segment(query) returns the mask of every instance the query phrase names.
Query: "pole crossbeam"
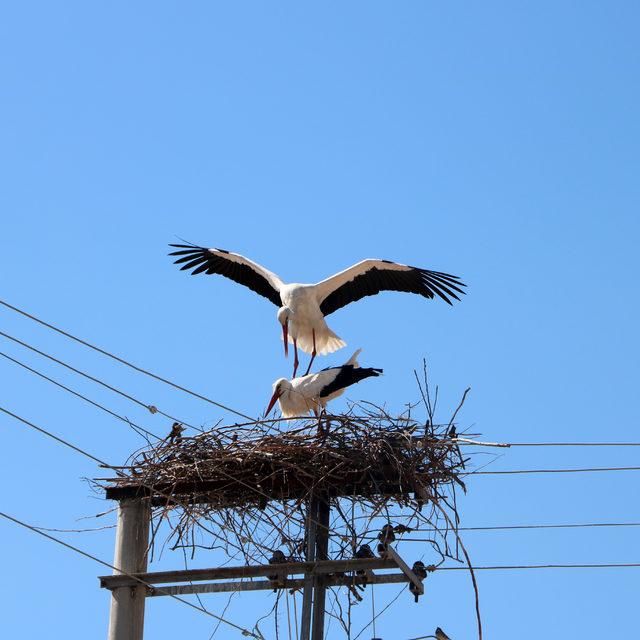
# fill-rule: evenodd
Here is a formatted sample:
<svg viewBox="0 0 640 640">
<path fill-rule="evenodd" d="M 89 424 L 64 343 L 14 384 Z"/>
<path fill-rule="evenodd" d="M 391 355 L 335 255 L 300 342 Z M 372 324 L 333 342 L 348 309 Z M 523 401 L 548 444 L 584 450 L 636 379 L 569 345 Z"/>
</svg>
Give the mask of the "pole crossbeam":
<svg viewBox="0 0 640 640">
<path fill-rule="evenodd" d="M 171 583 L 206 581 L 213 580 L 253 578 L 258 577 L 264 577 L 275 572 L 286 576 L 291 575 L 344 573 L 359 570 L 398 569 L 398 565 L 390 558 L 366 558 L 365 559 L 323 560 L 308 562 L 295 562 L 278 564 L 276 569 L 270 564 L 245 566 L 154 572 L 134 574 L 136 578 L 148 584 L 154 584 L 163 585 Z M 108 575 L 99 577 L 101 587 L 111 589 L 123 586 L 131 586 L 138 583 L 132 578 L 122 575 Z"/>
<path fill-rule="evenodd" d="M 409 567 L 397 552 L 391 545 L 387 545 L 386 550 L 387 556 L 393 560 L 405 575 L 408 581 L 412 582 L 420 596 L 424 594 L 424 588 L 421 580 Z"/>
<path fill-rule="evenodd" d="M 279 589 L 287 589 L 293 591 L 302 589 L 305 583 L 305 579 L 296 578 L 292 579 L 286 579 L 279 584 L 269 580 L 241 581 L 209 582 L 200 584 L 164 586 L 157 590 L 149 588 L 146 597 L 156 597 L 174 595 L 187 595 L 213 593 L 220 593 L 240 591 L 257 591 Z M 343 587 L 364 586 L 372 584 L 400 584 L 410 582 L 409 577 L 403 573 L 388 573 L 384 574 L 371 574 L 367 576 L 348 576 L 328 574 L 323 577 L 325 587 Z"/>
</svg>

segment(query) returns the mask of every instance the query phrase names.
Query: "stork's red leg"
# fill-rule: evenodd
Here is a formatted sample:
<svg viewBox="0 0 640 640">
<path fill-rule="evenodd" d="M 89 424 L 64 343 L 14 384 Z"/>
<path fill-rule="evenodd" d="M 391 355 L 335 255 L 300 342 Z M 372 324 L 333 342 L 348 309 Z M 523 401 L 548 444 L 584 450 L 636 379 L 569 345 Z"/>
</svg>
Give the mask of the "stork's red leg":
<svg viewBox="0 0 640 640">
<path fill-rule="evenodd" d="M 315 331 L 316 330 L 312 329 L 313 349 L 310 361 L 307 369 L 305 375 L 308 375 L 309 373 L 314 360 L 317 354 L 316 349 L 316 344 Z"/>
<path fill-rule="evenodd" d="M 293 378 L 297 377 L 296 376 L 297 369 L 299 364 L 298 354 L 297 343 L 297 339 L 293 337 L 294 353 L 294 366 L 292 379 Z"/>
</svg>

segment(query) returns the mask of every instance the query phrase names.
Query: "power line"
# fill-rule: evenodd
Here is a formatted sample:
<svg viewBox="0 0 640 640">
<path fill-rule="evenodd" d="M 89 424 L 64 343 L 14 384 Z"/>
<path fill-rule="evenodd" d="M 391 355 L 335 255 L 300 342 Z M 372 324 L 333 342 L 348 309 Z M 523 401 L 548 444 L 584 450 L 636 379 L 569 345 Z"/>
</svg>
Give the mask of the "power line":
<svg viewBox="0 0 640 640">
<path fill-rule="evenodd" d="M 128 361 L 121 357 L 107 351 L 80 338 L 0 299 L 0 304 L 13 311 L 72 340 L 77 342 L 137 371 L 204 401 L 235 414 L 248 420 L 254 422 L 252 418 L 229 407 L 171 381 Z M 640 446 L 640 442 L 607 442 L 603 443 L 575 442 L 521 443 L 500 443 L 504 446 L 514 447 L 579 446 Z M 473 443 L 457 443 L 469 445 Z"/>
<path fill-rule="evenodd" d="M 98 463 L 99 464 L 112 469 L 121 476 L 127 476 L 102 460 L 80 448 L 48 431 L 34 424 L 4 408 L 0 406 L 0 411 L 13 418 L 32 428 L 63 445 Z"/>
<path fill-rule="evenodd" d="M 624 523 L 572 523 L 550 524 L 532 524 L 510 525 L 458 527 L 457 532 L 468 531 L 497 531 L 520 530 L 559 529 L 600 528 L 609 528 L 640 527 L 640 522 L 628 522 Z M 411 532 L 438 533 L 439 530 L 432 528 L 419 528 L 412 528 Z M 412 538 L 402 537 L 401 542 L 429 542 L 431 539 L 419 538 Z M 378 536 L 368 536 L 367 539 L 376 539 Z M 389 516 L 390 521 L 394 519 L 393 516 Z"/>
<path fill-rule="evenodd" d="M 129 476 L 121 471 L 121 469 L 109 464 L 65 440 L 4 408 L 0 406 L 0 411 L 10 416 L 28 426 L 85 456 L 99 463 L 100 465 L 113 471 L 119 476 L 123 478 L 129 478 Z M 181 501 L 174 497 L 158 489 L 155 486 L 145 483 L 136 477 L 136 482 L 142 486 L 156 493 L 171 502 L 184 507 Z M 250 489 L 270 500 L 271 496 L 258 488 L 254 487 L 230 474 L 222 470 L 218 470 L 230 479 L 246 486 Z M 216 537 L 237 550 L 242 552 L 242 549 L 236 545 L 206 529 L 204 529 Z M 279 511 L 286 515 L 286 513 L 282 508 L 278 507 Z M 328 531 L 334 531 L 330 527 Z"/>
<path fill-rule="evenodd" d="M 534 524 L 493 526 L 465 527 L 458 527 L 456 531 L 486 531 L 519 530 L 558 529 L 597 528 L 636 527 L 640 526 L 640 522 L 628 522 L 626 523 L 583 523 L 549 524 Z M 410 538 L 403 537 L 401 542 L 428 542 L 430 539 Z M 415 528 L 413 532 L 431 532 L 435 533 L 437 529 L 429 529 Z"/>
<path fill-rule="evenodd" d="M 204 401 L 235 414 L 248 420 L 254 422 L 252 418 L 227 406 L 151 372 L 80 338 L 0 299 L 0 304 L 13 311 L 72 340 L 77 342 L 137 371 Z M 513 447 L 580 446 L 640 446 L 640 442 L 607 442 L 603 443 L 575 442 L 521 443 L 499 443 L 504 446 Z M 473 443 L 457 443 L 469 445 Z"/>
<path fill-rule="evenodd" d="M 5 409 L 0 406 L 0 411 L 31 427 L 66 446 L 86 456 L 107 468 L 111 469 L 121 476 L 126 477 L 120 470 L 94 456 L 74 445 L 62 439 L 48 431 Z M 476 472 L 469 475 L 486 474 L 538 473 L 571 472 L 604 471 L 640 470 L 640 467 L 617 467 L 612 468 L 573 469 L 567 470 L 519 470 L 484 472 Z M 513 525 L 509 527 L 494 527 L 494 529 L 538 528 L 551 528 L 587 526 L 636 526 L 636 523 L 626 524 L 622 523 L 616 524 L 596 524 L 590 525 Z M 266 493 L 254 488 L 257 493 L 269 497 Z M 153 487 L 148 487 L 155 491 L 160 495 L 165 495 Z M 172 496 L 170 499 L 178 504 L 181 503 Z M 480 530 L 483 528 L 469 528 L 466 530 Z M 232 478 L 231 474 L 225 474 Z M 459 530 L 465 530 L 464 527 Z"/>
<path fill-rule="evenodd" d="M 535 470 L 478 471 L 468 475 L 542 473 L 594 472 L 640 470 L 640 467 L 614 467 L 610 468 L 559 469 Z M 115 471 L 118 475 L 126 477 L 121 471 L 67 441 L 1 407 L 0 411 L 35 429 L 40 432 L 106 467 Z M 558 525 L 515 525 L 500 527 L 484 527 L 460 528 L 460 530 L 485 530 L 518 529 L 569 528 L 607 526 L 638 526 L 640 523 L 592 523 L 594 524 Z M 174 498 L 170 498 L 178 504 L 181 504 Z M 255 489 L 257 493 L 262 494 L 261 490 Z M 161 495 L 162 493 L 151 487 Z"/>
<path fill-rule="evenodd" d="M 118 568 L 83 550 L 61 540 L 6 513 L 0 511 L 0 516 L 14 523 L 100 564 L 125 576 L 147 587 L 163 593 L 163 588 L 151 584 L 130 573 L 124 572 Z M 640 568 L 640 563 L 584 563 L 582 564 L 554 564 L 520 565 L 490 565 L 473 567 L 473 571 L 484 570 L 528 570 L 551 569 L 590 569 L 613 568 Z M 165 594 L 180 602 L 225 624 L 241 632 L 243 636 L 260 638 L 252 632 L 222 617 L 212 613 L 203 607 L 194 604 L 176 595 L 167 592 Z M 457 567 L 438 567 L 436 571 L 469 571 L 468 567 Z"/>
<path fill-rule="evenodd" d="M 32 428 L 88 458 L 97 462 L 104 467 L 112 470 L 119 476 L 125 478 L 129 477 L 118 468 L 103 461 L 82 449 L 46 430 L 0 406 L 0 411 L 31 428 Z M 185 507 L 178 499 L 136 478 L 136 481 L 143 487 L 153 491 L 167 500 L 179 506 Z M 234 544 L 211 531 L 202 527 L 216 538 L 242 552 L 242 550 L 239 546 Z"/>
<path fill-rule="evenodd" d="M 4 353 L 0 351 L 0 355 L 48 381 L 79 397 L 115 417 L 131 425 L 160 440 L 160 437 L 101 405 Z M 494 475 L 540 473 L 561 473 L 640 470 L 640 467 L 616 467 L 614 468 L 553 469 L 525 470 L 484 471 L 474 472 L 468 475 Z M 99 380 L 11 336 L 0 331 L 1 335 L 54 361 L 124 396 L 139 405 L 150 410 L 156 408 L 142 402 Z M 640 443 L 503 443 L 504 446 L 636 446 Z M 495 527 L 495 529 L 520 528 L 551 528 L 565 525 L 501 527 Z M 182 422 L 178 419 L 158 411 L 160 413 L 175 421 Z M 41 430 L 52 438 L 59 439 L 45 430 Z M 59 441 L 77 450 L 80 450 L 65 441 Z M 586 526 L 626 526 L 624 525 L 583 525 Z M 0 409 L 20 420 L 22 419 L 7 411 Z M 24 422 L 35 428 L 39 428 L 25 421 Z M 114 468 L 110 465 L 102 463 L 109 468 Z M 473 444 L 468 441 L 460 444 Z M 469 530 L 479 530 L 479 528 L 466 529 Z M 581 525 L 566 525 L 567 526 L 583 526 Z M 84 451 L 85 455 L 92 456 Z"/>
<path fill-rule="evenodd" d="M 522 443 L 515 442 L 517 443 L 505 443 L 510 447 L 569 447 L 573 446 L 578 447 L 628 447 L 633 447 L 640 446 L 640 442 L 552 442 Z"/>
<path fill-rule="evenodd" d="M 57 381 L 34 369 L 22 362 L 0 351 L 0 355 L 36 375 L 65 390 L 73 395 L 82 399 L 88 403 L 115 417 L 136 429 L 141 431 L 159 440 L 163 439 L 145 428 L 118 414 L 106 407 L 92 400 Z"/>
<path fill-rule="evenodd" d="M 76 368 L 71 365 L 32 346 L 27 343 L 1 331 L 0 335 L 60 365 L 100 385 L 142 407 L 153 414 L 158 413 L 175 422 L 180 422 L 185 425 L 197 430 L 194 426 L 180 420 L 160 410 L 155 406 L 141 401 L 127 393 L 99 379 Z"/>
<path fill-rule="evenodd" d="M 640 562 L 638 563 L 591 563 L 569 564 L 542 564 L 520 565 L 507 565 L 473 566 L 473 571 L 484 570 L 518 570 L 541 569 L 583 569 L 616 568 L 640 568 Z M 454 571 L 459 570 L 468 571 L 470 567 L 464 566 L 456 566 L 452 567 L 437 567 L 436 571 Z"/>
<path fill-rule="evenodd" d="M 49 432 L 5 409 L 0 406 L 0 410 L 14 418 L 33 428 L 80 453 L 98 462 L 104 467 L 112 469 L 121 476 L 128 477 L 115 467 L 105 462 L 100 460 L 91 454 Z M 81 398 L 129 424 L 135 425 L 125 418 L 63 385 L 2 352 L 0 352 L 0 356 L 3 356 L 39 376 Z M 158 436 L 140 427 L 137 427 L 159 440 L 162 440 Z M 268 498 L 270 496 L 256 488 L 256 492 L 263 495 Z M 252 488 L 248 484 L 244 483 L 247 487 Z M 233 478 L 228 473 L 228 478 Z M 157 492 L 161 495 L 161 492 Z"/>
<path fill-rule="evenodd" d="M 487 475 L 529 474 L 565 473 L 601 472 L 624 471 L 640 471 L 640 467 L 596 467 L 594 468 L 557 469 L 535 469 L 513 470 L 484 471 L 470 472 L 466 476 Z"/>
<path fill-rule="evenodd" d="M 121 574 L 147 587 L 158 591 L 162 593 L 163 589 L 147 582 L 132 574 L 125 572 L 93 555 L 59 539 L 6 513 L 0 511 L 0 516 L 10 521 L 36 533 L 87 558 L 92 560 Z M 183 598 L 167 592 L 165 594 L 186 605 L 194 609 L 230 626 L 239 631 L 245 636 L 256 638 L 260 640 L 260 636 L 256 635 L 252 632 L 222 617 L 212 613 L 203 607 L 194 604 Z"/>
<path fill-rule="evenodd" d="M 114 470 L 118 475 L 128 477 L 122 472 L 114 467 L 74 445 L 44 429 L 39 427 L 23 418 L 1 407 L 0 411 L 31 427 L 66 446 L 86 456 L 107 468 Z M 543 473 L 558 473 L 579 472 L 640 470 L 640 467 L 616 467 L 613 468 L 558 469 L 550 470 L 517 470 L 495 471 L 481 471 L 472 473 L 468 475 Z M 539 528 L 551 528 L 587 526 L 637 526 L 633 523 L 627 525 L 620 523 L 621 524 L 565 525 L 515 525 L 508 527 L 494 527 L 494 529 Z M 268 498 L 269 496 L 258 489 L 252 488 L 259 494 L 261 494 Z M 164 494 L 153 487 L 149 487 L 160 495 Z M 465 530 L 481 530 L 483 528 L 469 528 Z M 180 505 L 179 501 L 172 497 L 170 499 Z M 231 478 L 231 474 L 225 474 Z"/>
<path fill-rule="evenodd" d="M 438 441 L 437 444 L 442 445 L 449 444 L 459 446 L 479 446 L 505 448 L 518 447 L 633 447 L 640 446 L 640 442 L 489 442 L 477 441 L 472 439 L 456 437 L 448 440 L 444 439 Z"/>
<path fill-rule="evenodd" d="M 152 378 L 211 404 L 249 420 L 253 420 L 252 418 L 227 406 L 198 393 L 151 372 L 105 350 L 71 334 L 24 311 L 0 299 L 0 304 L 60 334 L 100 353 L 112 359 Z"/>
<path fill-rule="evenodd" d="M 515 570 L 538 569 L 574 569 L 579 568 L 583 569 L 600 568 L 623 568 L 640 567 L 640 563 L 587 563 L 581 564 L 507 565 L 474 566 L 473 570 Z M 5 409 L 0 406 L 0 411 L 18 420 L 66 446 L 115 471 L 120 475 L 125 475 L 115 468 L 83 450 Z M 89 554 L 42 531 L 4 513 L 0 511 L 0 516 L 12 521 L 66 547 L 117 571 L 117 568 Z M 258 638 L 255 634 L 234 624 L 227 620 L 172 594 L 167 594 L 195 609 L 227 624 L 241 631 L 243 635 Z M 468 571 L 468 567 L 438 567 L 439 571 L 460 570 Z M 125 575 L 147 586 L 152 586 L 137 577 L 121 571 Z M 514 525 L 513 528 L 519 528 L 530 527 L 543 528 L 545 525 Z M 579 525 L 582 526 L 609 526 L 605 524 L 594 523 L 593 525 Z M 610 526 L 627 526 L 634 523 L 623 524 L 619 523 Z"/>
</svg>

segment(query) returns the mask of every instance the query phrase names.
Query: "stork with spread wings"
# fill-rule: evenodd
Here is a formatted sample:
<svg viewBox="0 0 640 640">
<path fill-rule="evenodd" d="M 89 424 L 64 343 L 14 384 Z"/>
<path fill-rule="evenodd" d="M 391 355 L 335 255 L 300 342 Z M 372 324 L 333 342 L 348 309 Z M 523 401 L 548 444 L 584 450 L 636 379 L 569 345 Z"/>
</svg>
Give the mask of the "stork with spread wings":
<svg viewBox="0 0 640 640">
<path fill-rule="evenodd" d="M 453 300 L 459 300 L 465 286 L 458 277 L 445 273 L 413 267 L 385 260 L 373 259 L 364 260 L 316 284 L 284 283 L 277 275 L 242 255 L 219 249 L 186 244 L 171 244 L 175 250 L 168 255 L 176 257 L 175 263 L 182 265 L 181 270 L 191 270 L 191 274 L 219 274 L 245 286 L 268 299 L 278 307 L 277 318 L 282 327 L 285 355 L 288 356 L 288 343 L 292 342 L 294 349 L 294 378 L 298 367 L 298 347 L 311 355 L 307 375 L 316 355 L 332 353 L 347 344 L 331 330 L 325 321 L 325 317 L 350 303 L 384 291 L 398 291 L 418 294 L 430 299 L 438 297 L 450 305 Z"/>
</svg>

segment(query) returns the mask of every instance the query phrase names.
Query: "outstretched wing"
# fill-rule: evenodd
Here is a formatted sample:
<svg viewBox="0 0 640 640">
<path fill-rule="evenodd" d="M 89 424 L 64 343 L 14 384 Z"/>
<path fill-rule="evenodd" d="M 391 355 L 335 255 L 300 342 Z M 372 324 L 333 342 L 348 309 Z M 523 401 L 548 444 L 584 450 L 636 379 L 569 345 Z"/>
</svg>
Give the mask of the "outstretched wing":
<svg viewBox="0 0 640 640">
<path fill-rule="evenodd" d="M 267 298 L 279 308 L 282 304 L 279 293 L 283 283 L 277 275 L 241 255 L 220 249 L 199 247 L 194 245 L 182 244 L 170 244 L 169 246 L 179 249 L 168 254 L 177 257 L 174 264 L 181 264 L 181 270 L 193 269 L 190 275 L 196 275 L 201 273 L 222 275 L 238 283 Z"/>
<path fill-rule="evenodd" d="M 317 296 L 321 311 L 325 316 L 350 303 L 386 290 L 414 293 L 432 299 L 437 296 L 452 305 L 452 299 L 459 300 L 458 294 L 466 293 L 460 288 L 465 286 L 458 277 L 444 273 L 422 269 L 384 260 L 369 259 L 361 262 L 317 284 Z"/>
</svg>

